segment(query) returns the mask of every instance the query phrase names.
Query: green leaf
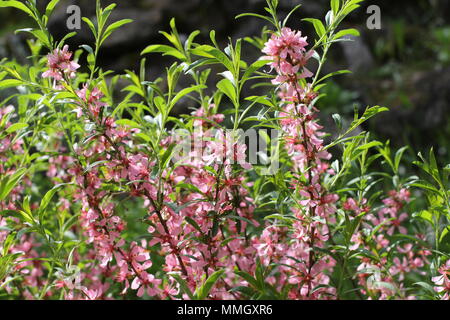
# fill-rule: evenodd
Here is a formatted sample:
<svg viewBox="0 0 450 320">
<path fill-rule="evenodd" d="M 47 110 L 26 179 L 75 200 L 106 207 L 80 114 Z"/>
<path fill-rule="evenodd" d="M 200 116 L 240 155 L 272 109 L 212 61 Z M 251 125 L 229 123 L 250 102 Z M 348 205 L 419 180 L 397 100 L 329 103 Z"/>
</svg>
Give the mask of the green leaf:
<svg viewBox="0 0 450 320">
<path fill-rule="evenodd" d="M 347 70 L 338 70 L 340 71 L 333 72 L 326 75 L 319 80 L 318 79 L 317 84 L 331 77 L 338 75 L 351 73 L 351 71 Z M 317 90 L 316 88 L 315 90 Z"/>
<path fill-rule="evenodd" d="M 218 62 L 225 66 L 228 70 L 234 74 L 234 66 L 230 59 L 228 58 L 226 54 L 216 48 L 213 47 L 208 45 L 201 45 L 191 50 L 192 53 L 196 55 L 208 58 L 215 58 L 217 62 Z"/>
<path fill-rule="evenodd" d="M 215 272 L 209 276 L 209 277 L 201 287 L 197 288 L 195 295 L 198 300 L 202 300 L 206 299 L 209 293 L 215 284 L 223 275 L 225 271 L 225 270 L 222 269 Z"/>
<path fill-rule="evenodd" d="M 64 184 L 59 184 L 55 186 L 45 194 L 40 203 L 38 211 L 38 214 L 40 218 L 45 211 L 56 192 L 64 186 L 74 184 L 72 183 L 62 183 Z"/>
<path fill-rule="evenodd" d="M 320 38 L 326 34 L 326 30 L 323 24 L 320 20 L 312 18 L 306 18 L 302 20 L 312 23 L 314 27 L 316 32 L 319 37 Z"/>
<path fill-rule="evenodd" d="M 444 243 L 444 240 L 446 240 L 445 237 L 449 234 L 450 228 L 450 226 L 448 226 L 442 231 L 439 241 L 441 242 L 439 243 Z"/>
<path fill-rule="evenodd" d="M 261 96 L 251 96 L 244 99 L 247 100 L 262 104 L 272 108 L 276 107 L 275 106 L 267 97 Z"/>
<path fill-rule="evenodd" d="M 351 35 L 356 37 L 360 36 L 360 32 L 357 30 L 352 28 L 350 29 L 345 29 L 338 32 L 333 38 L 333 40 L 336 40 L 348 35 Z"/>
<path fill-rule="evenodd" d="M 412 184 L 412 186 L 425 190 L 435 193 L 436 195 L 440 195 L 440 191 L 433 185 L 429 183 L 426 181 L 417 181 Z"/>
<path fill-rule="evenodd" d="M 135 136 L 142 139 L 147 142 L 150 142 L 152 140 L 151 137 L 146 134 L 145 134 L 141 132 L 137 133 L 136 132 Z"/>
<path fill-rule="evenodd" d="M 438 182 L 441 186 L 441 179 L 439 170 L 435 156 L 433 148 L 431 148 L 429 154 L 429 159 L 430 169 L 431 175 L 435 178 L 436 182 Z"/>
<path fill-rule="evenodd" d="M 291 224 L 295 219 L 294 217 L 288 216 L 284 216 L 280 214 L 276 213 L 278 214 L 272 214 L 264 217 L 264 220 L 274 219 L 283 221 L 289 223 L 287 224 Z"/>
<path fill-rule="evenodd" d="M 169 110 L 183 97 L 194 91 L 200 90 L 206 88 L 206 86 L 204 85 L 196 85 L 184 89 L 177 93 L 174 98 L 173 98 L 169 107 Z"/>
<path fill-rule="evenodd" d="M 6 176 L 0 181 L 0 201 L 3 201 L 9 194 L 19 182 L 23 177 L 26 174 L 27 170 L 23 168 L 19 168 L 14 174 Z"/>
<path fill-rule="evenodd" d="M 179 283 L 181 291 L 188 295 L 189 298 L 193 300 L 195 299 L 195 298 L 189 287 L 187 283 L 179 274 L 174 273 L 170 273 L 168 274 L 172 277 Z"/>
<path fill-rule="evenodd" d="M 389 111 L 389 109 L 385 107 L 377 106 L 373 106 L 375 107 L 370 107 L 366 109 L 361 118 L 357 119 L 353 121 L 350 127 L 350 131 L 352 131 L 358 127 L 363 123 L 379 113 L 387 111 Z"/>
<path fill-rule="evenodd" d="M 203 192 L 195 186 L 191 184 L 184 183 L 180 183 L 175 186 L 175 187 L 179 188 L 183 188 L 193 192 L 196 193 L 203 194 Z"/>
<path fill-rule="evenodd" d="M 332 117 L 335 123 L 339 130 L 343 129 L 342 128 L 342 119 L 340 115 L 338 114 L 333 114 Z"/>
<path fill-rule="evenodd" d="M 343 137 L 345 137 L 356 129 L 363 123 L 379 113 L 384 112 L 389 110 L 388 108 L 379 106 L 375 106 L 371 107 L 367 107 L 363 115 L 359 119 L 358 117 L 357 108 L 355 111 L 355 118 L 353 122 L 351 124 L 348 130 L 337 139 L 325 147 L 325 149 L 331 148 L 332 147 L 342 142 L 346 139 Z"/>
<path fill-rule="evenodd" d="M 94 51 L 92 47 L 86 44 L 80 45 L 80 47 L 84 49 L 85 49 L 88 53 L 93 55 L 94 53 Z"/>
<path fill-rule="evenodd" d="M 244 73 L 241 79 L 242 83 L 243 83 L 256 71 L 262 67 L 266 65 L 270 62 L 272 61 L 268 60 L 257 60 L 248 67 Z"/>
<path fill-rule="evenodd" d="M 409 149 L 409 148 L 410 147 L 406 146 L 404 147 L 403 147 L 396 152 L 395 157 L 394 163 L 396 171 L 398 171 L 401 160 L 403 155 L 405 151 Z"/>
<path fill-rule="evenodd" d="M 42 31 L 44 30 L 39 30 L 27 28 L 28 29 L 20 29 L 15 31 L 16 33 L 21 32 L 26 32 L 30 33 L 40 41 L 49 49 L 51 50 L 52 49 L 51 40 L 51 35 L 47 32 Z"/>
<path fill-rule="evenodd" d="M 365 0 L 353 0 L 348 3 L 342 8 L 342 14 L 345 16 L 349 14 L 360 7 L 359 3 Z"/>
<path fill-rule="evenodd" d="M 2 89 L 12 87 L 16 87 L 20 85 L 22 85 L 22 81 L 15 79 L 6 79 L 8 80 L 4 80 L 0 81 L 0 88 Z"/>
<path fill-rule="evenodd" d="M 112 3 L 112 4 L 103 9 L 100 9 L 100 10 L 97 15 L 98 15 L 98 20 L 99 30 L 103 30 L 104 25 L 105 27 L 106 22 L 114 9 L 117 5 L 114 3 Z"/>
<path fill-rule="evenodd" d="M 123 26 L 132 22 L 134 21 L 131 19 L 123 19 L 116 22 L 115 22 L 108 26 L 104 34 L 101 42 L 105 41 L 115 30 Z"/>
<path fill-rule="evenodd" d="M 235 19 L 238 19 L 243 17 L 247 17 L 247 16 L 259 18 L 267 21 L 271 23 L 272 24 L 274 24 L 273 20 L 268 17 L 259 14 L 251 13 L 244 13 L 236 16 Z"/>
<path fill-rule="evenodd" d="M 217 83 L 217 88 L 223 93 L 230 98 L 230 99 L 234 104 L 236 101 L 236 93 L 235 88 L 232 83 L 229 79 L 223 79 Z"/>
<path fill-rule="evenodd" d="M 89 172 L 94 168 L 100 165 L 101 164 L 109 162 L 106 160 L 99 160 L 101 161 L 96 161 L 92 163 L 91 163 L 85 167 L 84 174 L 88 173 Z"/>
<path fill-rule="evenodd" d="M 19 256 L 23 254 L 24 253 L 19 253 L 11 254 L 7 254 L 3 256 L 0 256 L 0 289 L 2 289 L 3 284 L 7 283 L 5 282 L 7 281 L 3 282 L 8 275 L 10 273 L 15 261 Z"/>
<path fill-rule="evenodd" d="M 430 293 L 433 293 L 433 295 L 435 294 L 435 290 L 434 290 L 433 286 L 430 285 L 430 284 L 423 282 L 417 282 L 413 284 L 419 286 L 423 288 Z"/>
<path fill-rule="evenodd" d="M 371 142 L 364 144 L 356 148 L 356 150 L 365 150 L 378 146 L 382 145 L 382 143 L 378 141 L 371 141 Z"/>
<path fill-rule="evenodd" d="M 301 4 L 300 4 L 296 6 L 287 14 L 287 15 L 283 21 L 282 26 L 284 27 L 291 16 L 291 15 L 301 7 Z"/>
<path fill-rule="evenodd" d="M 169 148 L 166 149 L 162 157 L 161 158 L 160 162 L 161 164 L 160 169 L 163 169 L 167 167 L 167 165 L 169 162 L 171 160 L 174 148 L 177 145 L 174 143 L 170 145 Z"/>
<path fill-rule="evenodd" d="M 59 2 L 61 0 L 52 0 L 47 6 L 45 10 L 45 15 L 48 17 L 50 17 L 53 12 L 55 7 Z"/>
<path fill-rule="evenodd" d="M 432 225 L 434 225 L 433 218 L 433 216 L 431 212 L 427 210 L 422 210 L 417 216 L 427 221 Z"/>
<path fill-rule="evenodd" d="M 187 216 L 185 218 L 186 222 L 187 222 L 191 225 L 198 231 L 201 233 L 203 233 L 203 232 L 200 227 L 197 223 L 196 221 L 191 218 Z"/>
<path fill-rule="evenodd" d="M 242 278 L 252 286 L 256 289 L 260 288 L 259 287 L 258 281 L 256 279 L 246 272 L 242 271 L 235 271 L 236 274 Z"/>
<path fill-rule="evenodd" d="M 97 32 L 96 27 L 95 27 L 93 22 L 88 18 L 86 17 L 82 17 L 82 19 L 88 26 L 96 39 L 97 37 Z"/>
<path fill-rule="evenodd" d="M 7 134 L 8 133 L 12 133 L 28 127 L 28 124 L 24 123 L 15 123 L 6 129 Z"/>
<path fill-rule="evenodd" d="M 185 51 L 189 51 L 191 48 L 191 46 L 196 36 L 200 34 L 200 32 L 199 30 L 195 30 L 190 34 L 188 38 L 185 42 L 184 47 Z"/>
<path fill-rule="evenodd" d="M 339 6 L 340 6 L 339 0 L 331 0 L 331 8 L 334 15 L 335 16 L 336 16 L 339 10 Z"/>
<path fill-rule="evenodd" d="M 151 45 L 147 47 L 141 52 L 141 56 L 142 55 L 149 53 L 163 53 L 163 55 L 169 55 L 181 60 L 185 60 L 186 59 L 185 55 L 176 49 L 170 46 L 166 45 Z"/>
<path fill-rule="evenodd" d="M 116 123 L 118 125 L 124 126 L 128 126 L 132 128 L 140 128 L 141 126 L 136 122 L 132 120 L 128 119 L 119 119 L 121 120 L 117 120 Z"/>
<path fill-rule="evenodd" d="M 62 47 L 66 40 L 73 37 L 78 34 L 76 32 L 73 32 L 66 34 L 60 41 L 58 45 L 58 47 Z"/>
<path fill-rule="evenodd" d="M 32 17 L 34 18 L 34 15 L 32 11 L 24 4 L 18 1 L 0 1 L 0 7 L 13 7 L 18 9 L 26 13 Z"/>
</svg>

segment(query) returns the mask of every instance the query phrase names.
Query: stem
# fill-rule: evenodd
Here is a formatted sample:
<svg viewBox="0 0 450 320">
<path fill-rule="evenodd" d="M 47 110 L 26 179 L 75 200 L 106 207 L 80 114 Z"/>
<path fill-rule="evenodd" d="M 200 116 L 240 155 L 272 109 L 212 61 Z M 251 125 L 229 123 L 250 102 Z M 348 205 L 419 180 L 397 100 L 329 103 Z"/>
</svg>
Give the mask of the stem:
<svg viewBox="0 0 450 320">
<path fill-rule="evenodd" d="M 53 273 L 55 264 L 55 260 L 52 260 L 52 261 L 48 276 L 47 275 L 47 280 L 42 290 L 41 291 L 38 299 L 41 300 L 42 300 L 47 292 L 51 277 L 53 276 Z"/>
</svg>

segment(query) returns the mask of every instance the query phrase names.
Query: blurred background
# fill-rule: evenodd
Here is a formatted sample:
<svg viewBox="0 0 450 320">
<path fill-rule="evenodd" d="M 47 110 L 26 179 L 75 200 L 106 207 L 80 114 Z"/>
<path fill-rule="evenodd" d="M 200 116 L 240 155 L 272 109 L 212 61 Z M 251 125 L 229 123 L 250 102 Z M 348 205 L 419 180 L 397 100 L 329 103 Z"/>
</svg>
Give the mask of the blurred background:
<svg viewBox="0 0 450 320">
<path fill-rule="evenodd" d="M 366 106 L 379 105 L 388 107 L 391 111 L 379 115 L 367 124 L 366 129 L 370 129 L 380 141 L 390 140 L 393 147 L 398 148 L 404 145 L 410 145 L 408 160 L 415 160 L 418 151 L 425 153 L 433 146 L 441 166 L 450 163 L 449 147 L 450 127 L 450 0 L 419 0 L 373 1 L 365 0 L 361 7 L 344 22 L 342 27 L 359 29 L 361 36 L 353 41 L 338 43 L 332 50 L 324 72 L 349 68 L 354 74 L 339 76 L 333 79 L 324 90 L 327 95 L 319 104 L 322 114 L 322 122 L 329 133 L 336 129 L 330 114 L 339 113 L 351 122 L 355 104 L 362 111 Z M 209 42 L 208 35 L 211 29 L 216 30 L 217 38 L 225 47 L 229 37 L 234 38 L 259 35 L 264 22 L 255 18 L 234 19 L 237 14 L 247 12 L 264 13 L 265 0 L 150 0 L 110 1 L 102 0 L 103 7 L 112 2 L 119 4 L 111 16 L 113 21 L 129 17 L 135 21 L 116 32 L 104 45 L 99 63 L 103 68 L 121 72 L 125 69 L 139 70 L 140 50 L 151 44 L 166 43 L 158 31 L 169 29 L 170 18 L 175 17 L 179 34 L 186 35 L 197 29 L 203 32 L 196 42 Z M 3 8 L 0 12 L 0 57 L 9 57 L 25 64 L 28 53 L 24 34 L 13 34 L 14 29 L 32 26 L 24 13 Z M 309 24 L 300 20 L 306 16 L 323 19 L 330 6 L 330 0 L 280 0 L 279 14 L 283 17 L 296 5 L 301 3 L 302 7 L 291 17 L 289 26 L 300 29 L 312 40 L 314 33 Z M 67 7 L 72 4 L 80 5 L 82 16 L 94 17 L 95 11 L 95 0 L 61 0 L 49 25 L 51 31 L 58 40 L 69 31 L 66 26 Z M 172 61 L 154 54 L 147 57 L 148 78 L 153 79 L 163 74 L 165 68 Z M 374 4 L 381 8 L 381 30 L 369 30 L 366 24 L 368 17 L 367 8 Z M 72 50 L 83 43 L 92 44 L 92 36 L 83 24 L 79 34 L 69 41 Z M 248 44 L 245 48 L 247 62 L 257 59 L 260 54 L 254 47 Z M 39 6 L 45 7 L 48 1 L 38 1 Z"/>
</svg>

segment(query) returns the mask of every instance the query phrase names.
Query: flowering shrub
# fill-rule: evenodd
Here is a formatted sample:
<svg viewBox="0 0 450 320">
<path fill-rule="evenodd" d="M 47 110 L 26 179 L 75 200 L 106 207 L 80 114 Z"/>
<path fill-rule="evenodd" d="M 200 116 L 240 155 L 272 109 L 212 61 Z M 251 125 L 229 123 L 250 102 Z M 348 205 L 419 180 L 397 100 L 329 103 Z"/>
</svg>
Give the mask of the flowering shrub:
<svg viewBox="0 0 450 320">
<path fill-rule="evenodd" d="M 53 0 L 41 14 L 32 1 L 1 1 L 0 6 L 17 8 L 29 14 L 37 23 L 37 29 L 23 29 L 35 38 L 28 41 L 31 55 L 28 66 L 3 59 L 0 65 L 0 89 L 15 88 L 15 92 L 0 104 L 0 295 L 10 299 L 278 299 L 448 299 L 450 290 L 448 240 L 450 212 L 448 183 L 449 167 L 439 168 L 432 149 L 427 161 L 420 153 L 416 163 L 424 172 L 423 178 L 401 176 L 400 167 L 406 147 L 392 153 L 388 144 L 373 140 L 368 132 L 355 133 L 362 123 L 388 108 L 369 107 L 344 130 L 340 115 L 332 115 L 340 132 L 331 137 L 319 123 L 321 90 L 326 79 L 346 71 L 323 75 L 322 68 L 333 44 L 359 32 L 338 27 L 345 17 L 357 8 L 362 0 L 333 0 L 325 20 L 304 19 L 315 27 L 316 35 L 306 35 L 287 26 L 289 16 L 279 21 L 276 0 L 267 0 L 267 15 L 241 14 L 262 19 L 269 23 L 260 36 L 246 39 L 262 56 L 252 64 L 245 61 L 247 47 L 240 38 L 221 49 L 211 31 L 211 45 L 196 43 L 197 30 L 182 41 L 172 20 L 170 33 L 162 32 L 170 44 L 148 46 L 141 55 L 158 53 L 177 59 L 167 70 L 165 79 L 145 80 L 146 59 L 142 59 L 140 72 L 117 74 L 101 69 L 96 63 L 102 43 L 129 19 L 110 23 L 108 18 L 115 5 L 103 9 L 97 1 L 96 22 L 83 18 L 94 36 L 95 46 L 83 45 L 76 51 L 64 43 L 73 33 L 56 42 L 45 26 L 58 0 Z M 198 107 L 189 114 L 175 116 L 171 109 L 190 100 Z M 210 86 L 211 66 L 221 71 L 216 85 Z M 179 78 L 183 77 L 192 84 L 180 89 Z M 245 97 L 257 86 L 264 92 Z M 386 167 L 386 173 L 374 170 L 375 164 Z M 128 82 L 120 95 L 118 81 Z M 417 198 L 427 198 L 426 207 Z"/>
</svg>

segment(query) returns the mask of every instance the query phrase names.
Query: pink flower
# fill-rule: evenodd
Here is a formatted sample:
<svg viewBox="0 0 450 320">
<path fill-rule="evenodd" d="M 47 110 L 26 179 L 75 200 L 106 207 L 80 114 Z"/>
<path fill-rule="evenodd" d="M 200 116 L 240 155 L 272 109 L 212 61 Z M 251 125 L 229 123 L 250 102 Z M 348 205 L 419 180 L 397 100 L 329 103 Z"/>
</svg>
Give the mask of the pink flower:
<svg viewBox="0 0 450 320">
<path fill-rule="evenodd" d="M 438 271 L 441 275 L 433 277 L 432 280 L 435 284 L 434 290 L 439 293 L 442 294 L 441 299 L 444 300 L 450 300 L 450 278 L 449 280 L 450 274 L 450 258 L 445 264 L 440 267 Z"/>
<path fill-rule="evenodd" d="M 49 69 L 42 74 L 43 79 L 48 77 L 53 78 L 57 81 L 62 81 L 65 74 L 70 78 L 74 78 L 76 70 L 81 66 L 72 60 L 71 62 L 72 53 L 68 51 L 68 45 L 65 45 L 62 50 L 58 48 L 51 53 L 47 56 L 47 65 Z"/>
<path fill-rule="evenodd" d="M 308 37 L 301 37 L 301 31 L 294 32 L 290 28 L 284 27 L 281 31 L 280 35 L 273 34 L 270 40 L 265 45 L 262 52 L 268 55 L 267 58 L 273 61 L 270 65 L 277 71 L 278 75 L 273 82 L 275 85 L 289 81 L 289 76 L 295 75 L 299 78 L 308 78 L 313 75 L 305 66 L 313 54 L 312 50 L 307 53 L 305 48 L 308 44 L 306 40 Z"/>
<path fill-rule="evenodd" d="M 81 290 L 85 295 L 87 300 L 96 300 L 101 296 L 101 292 L 100 290 L 92 289 L 88 289 L 85 287 L 84 286 Z"/>
<path fill-rule="evenodd" d="M 395 214 L 391 214 L 392 218 L 395 220 L 391 221 L 391 226 L 388 230 L 387 233 L 392 236 L 394 233 L 395 229 L 398 229 L 400 233 L 405 234 L 407 234 L 407 229 L 403 226 L 400 224 L 404 221 L 407 220 L 408 216 L 408 214 L 407 213 L 406 213 L 399 214 L 401 215 L 397 217 Z"/>
<path fill-rule="evenodd" d="M 353 245 L 348 248 L 351 250 L 355 250 L 359 248 L 360 246 L 364 244 L 364 240 L 363 235 L 359 232 L 355 233 L 354 233 L 351 238 L 351 243 L 353 243 Z"/>
<path fill-rule="evenodd" d="M 89 91 L 87 85 L 84 85 L 83 88 L 77 91 L 77 94 L 80 99 L 85 102 L 90 112 L 94 118 L 98 117 L 102 107 L 106 106 L 106 103 L 102 102 L 101 100 L 104 95 L 101 90 L 96 87 Z M 77 111 L 77 116 L 80 117 L 82 113 L 82 109 L 80 107 Z"/>
<path fill-rule="evenodd" d="M 138 297 L 142 297 L 145 292 L 151 297 L 156 295 L 159 293 L 159 289 L 156 287 L 161 284 L 161 280 L 155 278 L 153 274 L 148 274 L 148 273 L 144 271 L 139 274 L 140 275 L 135 277 L 131 285 L 131 289 L 135 290 L 138 289 L 137 295 Z"/>
<path fill-rule="evenodd" d="M 409 262 L 408 261 L 406 257 L 402 257 L 404 258 L 400 261 L 401 260 L 397 257 L 396 256 L 393 260 L 394 264 L 395 265 L 390 268 L 390 271 L 392 275 L 396 275 L 399 274 L 399 279 L 401 282 L 404 278 L 404 275 L 410 272 Z"/>
</svg>

